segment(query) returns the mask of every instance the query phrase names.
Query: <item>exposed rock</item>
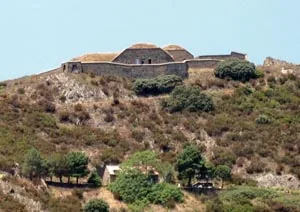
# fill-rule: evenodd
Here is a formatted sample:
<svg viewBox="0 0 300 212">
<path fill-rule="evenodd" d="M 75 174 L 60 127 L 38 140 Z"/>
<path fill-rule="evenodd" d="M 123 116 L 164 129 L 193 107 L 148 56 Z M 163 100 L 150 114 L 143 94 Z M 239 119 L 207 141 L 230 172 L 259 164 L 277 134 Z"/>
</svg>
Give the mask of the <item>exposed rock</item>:
<svg viewBox="0 0 300 212">
<path fill-rule="evenodd" d="M 298 179 L 294 175 L 288 174 L 277 175 L 272 173 L 262 173 L 264 174 L 249 175 L 249 179 L 250 178 L 258 182 L 258 185 L 261 187 L 279 187 L 293 189 L 297 189 L 300 187 L 300 183 Z"/>
<path fill-rule="evenodd" d="M 293 74 L 297 72 L 300 72 L 300 65 L 295 64 L 282 60 L 276 59 L 269 57 L 267 57 L 264 61 L 264 62 L 263 66 L 267 68 L 279 70 L 283 74 Z"/>
<path fill-rule="evenodd" d="M 208 135 L 206 131 L 205 130 L 201 130 L 200 133 L 200 137 L 199 141 L 198 139 L 196 140 L 194 139 L 197 145 L 204 144 L 206 148 L 206 149 L 205 153 L 204 153 L 207 158 L 213 158 L 214 156 L 213 149 L 216 145 L 216 143 L 214 139 Z"/>
<path fill-rule="evenodd" d="M 76 80 L 67 76 L 65 73 L 57 73 L 59 74 L 52 75 L 47 78 L 47 80 L 52 81 L 53 84 L 54 82 L 55 87 L 58 88 L 59 92 L 60 93 L 66 97 L 66 103 L 77 102 L 89 102 L 97 100 L 106 98 L 106 96 L 102 90 L 101 89 L 91 88 L 86 85 L 82 84 L 81 84 Z"/>
<path fill-rule="evenodd" d="M 24 188 L 22 188 L 19 186 L 14 185 L 8 182 L 5 182 L 0 179 L 0 190 L 2 190 L 4 194 L 9 195 L 19 202 L 20 204 L 24 205 L 27 211 L 32 212 L 43 212 L 41 203 L 34 200 L 25 196 Z"/>
</svg>

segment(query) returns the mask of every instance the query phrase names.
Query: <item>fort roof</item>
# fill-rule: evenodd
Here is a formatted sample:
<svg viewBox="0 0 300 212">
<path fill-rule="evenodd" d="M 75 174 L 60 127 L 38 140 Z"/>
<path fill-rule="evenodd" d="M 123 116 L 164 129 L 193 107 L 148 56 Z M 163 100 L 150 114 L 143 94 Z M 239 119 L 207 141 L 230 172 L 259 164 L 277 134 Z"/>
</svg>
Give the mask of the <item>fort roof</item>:
<svg viewBox="0 0 300 212">
<path fill-rule="evenodd" d="M 76 62 L 108 62 L 112 61 L 119 53 L 90 53 L 92 54 L 88 54 L 77 57 L 72 59 L 71 61 Z"/>
<path fill-rule="evenodd" d="M 106 168 L 107 169 L 109 174 L 112 175 L 116 175 L 116 172 L 120 170 L 120 166 L 118 165 L 107 165 Z"/>
<path fill-rule="evenodd" d="M 170 44 L 172 45 L 168 45 L 162 48 L 165 50 L 186 50 L 186 49 L 178 45 Z"/>
<path fill-rule="evenodd" d="M 148 49 L 159 48 L 159 47 L 153 44 L 149 43 L 138 43 L 136 44 L 135 44 L 129 47 L 128 49 Z"/>
</svg>

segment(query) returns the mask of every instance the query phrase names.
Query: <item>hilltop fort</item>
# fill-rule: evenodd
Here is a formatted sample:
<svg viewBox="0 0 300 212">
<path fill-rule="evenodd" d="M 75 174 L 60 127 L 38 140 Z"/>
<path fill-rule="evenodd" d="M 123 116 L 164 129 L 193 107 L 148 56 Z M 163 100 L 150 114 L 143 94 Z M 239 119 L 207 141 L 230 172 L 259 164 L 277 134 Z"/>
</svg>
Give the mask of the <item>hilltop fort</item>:
<svg viewBox="0 0 300 212">
<path fill-rule="evenodd" d="M 248 55 L 235 52 L 227 55 L 206 55 L 194 57 L 189 51 L 178 45 L 169 45 L 163 48 L 161 48 L 153 44 L 144 43 L 140 43 L 131 46 L 120 53 L 101 53 L 82 56 L 62 64 L 61 69 L 64 71 L 75 73 L 93 73 L 96 75 L 109 75 L 134 78 L 151 78 L 160 75 L 172 74 L 180 76 L 184 78 L 188 77 L 188 68 L 215 68 L 219 62 L 226 59 L 235 58 L 246 60 Z"/>
</svg>

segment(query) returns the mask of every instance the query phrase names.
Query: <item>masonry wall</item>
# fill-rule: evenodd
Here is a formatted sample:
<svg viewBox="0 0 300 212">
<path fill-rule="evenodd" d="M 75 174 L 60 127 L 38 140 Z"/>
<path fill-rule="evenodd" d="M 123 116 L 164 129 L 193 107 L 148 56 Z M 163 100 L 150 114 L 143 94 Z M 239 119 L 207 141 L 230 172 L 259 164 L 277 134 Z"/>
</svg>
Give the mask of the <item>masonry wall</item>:
<svg viewBox="0 0 300 212">
<path fill-rule="evenodd" d="M 156 64 L 146 65 L 148 64 L 140 65 L 129 65 L 109 62 L 91 63 L 77 63 L 71 62 L 73 63 L 67 63 L 62 65 L 63 68 L 65 65 L 65 71 L 72 72 L 74 65 L 77 67 L 81 67 L 81 71 L 75 70 L 78 72 L 93 73 L 97 75 L 112 76 L 110 75 L 116 76 L 134 78 L 152 78 L 161 75 L 168 75 L 172 74 L 177 75 L 183 78 L 188 77 L 187 67 L 186 63 L 181 62 L 175 63 L 177 62 L 170 63 Z"/>
<path fill-rule="evenodd" d="M 135 64 L 137 63 L 137 59 L 141 62 L 142 60 L 145 64 L 149 64 L 149 60 L 151 60 L 151 64 L 165 63 L 174 61 L 172 57 L 170 55 L 160 48 L 152 48 L 150 49 L 127 49 L 123 51 L 120 55 L 113 60 L 113 62 L 117 63 L 130 64 Z"/>
<path fill-rule="evenodd" d="M 231 52 L 231 54 L 227 55 L 208 55 L 198 56 L 195 58 L 200 59 L 205 59 L 218 60 L 222 60 L 233 59 L 233 58 L 245 60 L 247 59 L 247 55 L 235 52 Z"/>
<path fill-rule="evenodd" d="M 217 65 L 222 61 L 220 60 L 203 59 L 195 59 L 191 60 L 187 60 L 186 63 L 188 68 L 198 68 L 196 69 L 205 68 L 209 68 L 213 69 L 217 67 Z"/>
</svg>

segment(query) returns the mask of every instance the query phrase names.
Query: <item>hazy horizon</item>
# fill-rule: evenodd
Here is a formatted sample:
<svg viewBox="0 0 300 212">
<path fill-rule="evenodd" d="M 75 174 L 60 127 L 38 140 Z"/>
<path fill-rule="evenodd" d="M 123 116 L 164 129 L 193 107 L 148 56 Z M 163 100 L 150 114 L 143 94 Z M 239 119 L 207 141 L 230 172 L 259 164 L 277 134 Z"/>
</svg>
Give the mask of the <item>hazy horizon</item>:
<svg viewBox="0 0 300 212">
<path fill-rule="evenodd" d="M 115 0 L 110 2 L 91 0 L 85 1 L 73 0 L 57 1 L 59 0 L 45 1 L 32 0 L 22 1 L 13 0 L 2 3 L 0 10 L 0 25 L 2 30 L 0 42 L 1 49 L 2 69 L 0 76 L 0 81 L 38 73 L 56 68 L 63 62 L 84 54 L 98 52 L 118 52 L 135 43 L 143 42 L 152 43 L 162 47 L 169 44 L 179 44 L 195 55 L 218 54 L 226 54 L 235 51 L 248 54 L 249 59 L 257 64 L 262 64 L 264 58 L 269 56 L 299 64 L 300 60 L 299 48 L 300 29 L 296 27 L 300 18 L 298 11 L 300 5 L 300 1 L 292 0 L 287 3 L 280 0 L 269 1 L 265 0 L 261 1 L 255 0 L 201 1 L 191 0 L 185 2 L 173 0 L 142 2 L 136 0 L 128 1 Z"/>
</svg>

